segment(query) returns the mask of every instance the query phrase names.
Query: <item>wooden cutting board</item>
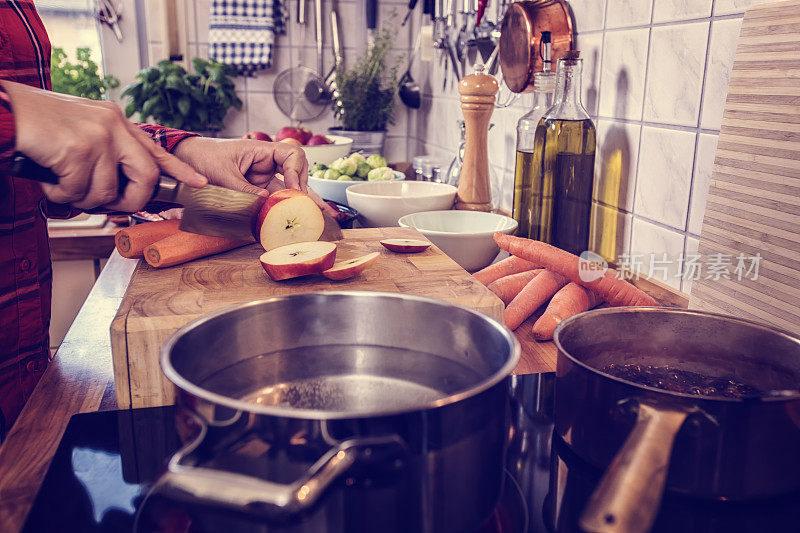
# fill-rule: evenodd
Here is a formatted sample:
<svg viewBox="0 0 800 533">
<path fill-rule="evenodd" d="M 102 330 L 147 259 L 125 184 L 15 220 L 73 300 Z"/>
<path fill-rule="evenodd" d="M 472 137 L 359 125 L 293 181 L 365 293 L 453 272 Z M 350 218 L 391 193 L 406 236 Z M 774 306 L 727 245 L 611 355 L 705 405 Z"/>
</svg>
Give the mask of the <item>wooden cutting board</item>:
<svg viewBox="0 0 800 533">
<path fill-rule="evenodd" d="M 734 271 L 741 253 L 746 269 L 753 264 L 752 258 L 760 254 L 756 280 L 753 273 L 740 279 L 739 272 L 718 279 L 715 273 L 708 279 L 695 280 L 692 285 L 690 307 L 728 314 L 767 323 L 800 335 L 800 1 L 758 4 L 747 11 L 744 17 L 733 66 L 698 252 L 706 263 L 716 253 L 720 261 L 731 261 L 730 270 Z"/>
<path fill-rule="evenodd" d="M 344 230 L 344 238 L 339 244 L 337 259 L 344 259 L 375 251 L 382 253 L 378 262 L 358 277 L 342 282 L 334 282 L 318 276 L 275 282 L 268 279 L 258 261 L 263 249 L 255 244 L 222 254 L 163 269 L 154 269 L 142 261 L 135 271 L 111 328 L 111 339 L 117 398 L 120 408 L 157 406 L 173 403 L 173 387 L 163 375 L 159 363 L 159 353 L 162 345 L 173 332 L 190 321 L 215 310 L 235 304 L 284 294 L 322 290 L 360 290 L 404 293 L 438 298 L 470 307 L 502 321 L 503 305 L 499 299 L 435 246 L 420 254 L 396 254 L 384 249 L 378 242 L 385 238 L 404 238 L 425 239 L 417 230 L 404 228 Z"/>
</svg>

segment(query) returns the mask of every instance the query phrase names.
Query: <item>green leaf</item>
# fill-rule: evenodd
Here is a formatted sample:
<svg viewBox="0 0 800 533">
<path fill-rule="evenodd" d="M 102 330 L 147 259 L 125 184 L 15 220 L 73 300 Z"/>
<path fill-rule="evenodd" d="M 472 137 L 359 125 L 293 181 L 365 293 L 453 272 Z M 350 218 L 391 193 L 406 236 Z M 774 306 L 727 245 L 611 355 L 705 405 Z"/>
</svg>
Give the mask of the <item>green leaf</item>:
<svg viewBox="0 0 800 533">
<path fill-rule="evenodd" d="M 191 108 L 191 99 L 185 95 L 180 97 L 177 104 L 180 112 L 183 116 L 188 116 L 190 112 Z"/>
<path fill-rule="evenodd" d="M 136 110 L 136 106 L 132 100 L 131 102 L 130 102 L 126 105 L 125 110 L 125 115 L 128 119 L 129 118 L 133 115 Z"/>
</svg>

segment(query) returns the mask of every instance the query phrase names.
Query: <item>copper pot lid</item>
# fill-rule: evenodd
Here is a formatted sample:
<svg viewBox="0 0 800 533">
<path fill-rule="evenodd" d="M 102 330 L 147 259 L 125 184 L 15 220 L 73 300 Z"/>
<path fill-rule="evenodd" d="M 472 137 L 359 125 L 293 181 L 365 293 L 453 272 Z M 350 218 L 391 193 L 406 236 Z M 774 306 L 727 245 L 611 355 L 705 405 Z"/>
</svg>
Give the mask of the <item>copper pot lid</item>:
<svg viewBox="0 0 800 533">
<path fill-rule="evenodd" d="M 505 82 L 511 91 L 516 93 L 529 92 L 533 90 L 534 73 L 542 70 L 542 60 L 539 54 L 539 45 L 542 31 L 550 31 L 552 38 L 551 58 L 554 62 L 572 48 L 574 37 L 572 16 L 566 3 L 562 0 L 530 0 L 512 3 L 508 8 L 502 22 L 498 53 L 500 65 Z"/>
</svg>

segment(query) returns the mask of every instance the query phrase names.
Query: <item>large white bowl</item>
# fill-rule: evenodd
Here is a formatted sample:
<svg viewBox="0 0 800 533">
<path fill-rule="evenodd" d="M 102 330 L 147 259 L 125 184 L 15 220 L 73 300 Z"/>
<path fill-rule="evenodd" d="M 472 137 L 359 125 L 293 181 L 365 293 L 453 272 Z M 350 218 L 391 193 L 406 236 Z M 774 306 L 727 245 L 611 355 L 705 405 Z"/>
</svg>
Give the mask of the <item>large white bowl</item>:
<svg viewBox="0 0 800 533">
<path fill-rule="evenodd" d="M 399 181 L 387 182 L 362 182 L 346 189 L 346 194 L 349 206 L 357 210 L 361 216 L 361 223 L 368 227 L 384 227 L 397 226 L 399 218 L 412 213 L 448 209 L 453 205 L 457 189 L 450 185 L 441 183 L 421 181 Z"/>
<path fill-rule="evenodd" d="M 509 234 L 515 231 L 518 224 L 513 218 L 493 213 L 459 210 L 446 210 L 415 213 L 404 216 L 399 220 L 399 226 L 416 228 L 420 232 L 467 271 L 473 272 L 489 265 L 497 257 L 499 250 L 493 239 L 494 232 Z"/>
<path fill-rule="evenodd" d="M 350 153 L 353 142 L 352 138 L 335 135 L 326 135 L 329 139 L 333 141 L 333 144 L 308 146 L 299 146 L 304 150 L 310 168 L 319 163 L 321 164 L 328 165 L 335 160 L 342 157 L 347 157 Z"/>
<path fill-rule="evenodd" d="M 359 181 L 344 181 L 320 179 L 309 176 L 308 181 L 309 186 L 313 190 L 325 200 L 331 200 L 345 205 L 349 205 L 347 199 L 345 191 L 350 187 L 358 184 L 369 183 L 373 182 Z M 395 179 L 390 181 L 395 181 L 404 180 L 406 176 L 402 172 L 394 171 Z"/>
</svg>

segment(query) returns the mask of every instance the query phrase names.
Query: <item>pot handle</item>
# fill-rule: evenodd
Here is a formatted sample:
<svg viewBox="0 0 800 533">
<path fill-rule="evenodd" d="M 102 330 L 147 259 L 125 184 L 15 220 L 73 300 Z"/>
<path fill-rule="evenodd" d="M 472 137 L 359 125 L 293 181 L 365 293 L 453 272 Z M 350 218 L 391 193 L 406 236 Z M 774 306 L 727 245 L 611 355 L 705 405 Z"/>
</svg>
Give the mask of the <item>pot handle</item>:
<svg viewBox="0 0 800 533">
<path fill-rule="evenodd" d="M 404 447 L 398 436 L 362 438 L 343 441 L 328 451 L 297 480 L 288 484 L 276 483 L 242 474 L 202 467 L 194 467 L 181 464 L 185 457 L 195 449 L 204 437 L 204 430 L 196 440 L 186 445 L 171 458 L 167 470 L 157 483 L 166 493 L 174 498 L 241 510 L 270 518 L 288 518 L 312 506 L 332 482 L 345 473 L 362 457 L 378 455 L 377 450 L 390 447 L 394 450 L 400 450 Z"/>
<path fill-rule="evenodd" d="M 636 533 L 649 531 L 655 519 L 663 493 L 674 439 L 689 414 L 685 411 L 662 409 L 639 403 L 636 424 L 623 445 L 614 458 L 592 495 L 581 517 L 580 525 L 585 531 L 593 533 Z"/>
</svg>

